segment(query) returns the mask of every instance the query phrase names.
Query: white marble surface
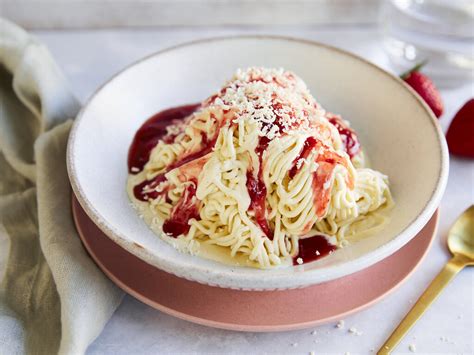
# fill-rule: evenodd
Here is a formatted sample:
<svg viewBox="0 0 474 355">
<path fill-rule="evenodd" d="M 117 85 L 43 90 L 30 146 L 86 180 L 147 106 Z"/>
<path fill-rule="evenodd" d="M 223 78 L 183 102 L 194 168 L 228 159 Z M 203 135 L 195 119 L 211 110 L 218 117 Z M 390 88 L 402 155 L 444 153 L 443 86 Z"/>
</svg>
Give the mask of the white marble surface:
<svg viewBox="0 0 474 355">
<path fill-rule="evenodd" d="M 134 27 L 194 25 L 201 26 L 228 25 L 251 25 L 274 24 L 284 25 L 347 24 L 376 23 L 379 7 L 383 0 L 220 0 L 54 0 L 0 0 L 0 11 L 4 16 L 29 29 L 50 29 Z"/>
<path fill-rule="evenodd" d="M 452 158 L 448 187 L 440 208 L 441 218 L 437 238 L 426 259 L 410 279 L 395 292 L 371 308 L 345 319 L 345 329 L 336 329 L 334 323 L 312 329 L 280 333 L 242 333 L 208 328 L 176 319 L 153 309 L 127 296 L 102 333 L 89 349 L 88 354 L 208 353 L 293 353 L 308 354 L 311 350 L 317 353 L 364 354 L 378 348 L 449 257 L 444 243 L 448 229 L 457 216 L 474 201 L 474 161 Z M 193 39 L 220 35 L 246 33 L 273 33 L 306 38 L 328 43 L 350 50 L 369 59 L 390 70 L 390 66 L 381 48 L 380 40 L 374 27 L 342 27 L 338 29 L 309 27 L 281 27 L 264 29 L 220 28 L 140 30 L 72 31 L 36 32 L 37 36 L 48 46 L 64 71 L 77 95 L 82 101 L 86 100 L 99 85 L 124 66 L 143 56 L 165 47 Z M 473 309 L 474 271 L 471 267 L 460 274 L 419 322 L 397 349 L 396 354 L 409 353 L 409 344 L 416 344 L 417 353 L 435 353 L 474 354 L 474 328 Z M 472 81 L 463 87 L 442 91 L 446 106 L 446 112 L 440 121 L 445 131 L 454 112 L 469 98 L 474 96 L 474 87 Z M 359 336 L 348 333 L 348 327 L 355 327 L 364 334 Z"/>
</svg>

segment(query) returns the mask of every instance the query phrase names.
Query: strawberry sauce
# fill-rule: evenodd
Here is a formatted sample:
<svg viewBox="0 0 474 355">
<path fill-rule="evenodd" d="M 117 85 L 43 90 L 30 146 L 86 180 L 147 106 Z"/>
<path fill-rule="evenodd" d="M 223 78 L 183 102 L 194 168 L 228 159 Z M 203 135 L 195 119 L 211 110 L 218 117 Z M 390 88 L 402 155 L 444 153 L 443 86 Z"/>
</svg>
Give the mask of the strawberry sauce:
<svg viewBox="0 0 474 355">
<path fill-rule="evenodd" d="M 316 147 L 317 143 L 317 140 L 313 137 L 308 137 L 305 141 L 302 149 L 300 153 L 297 157 L 293 162 L 293 165 L 289 172 L 289 176 L 292 180 L 294 177 L 298 172 L 301 168 L 301 164 L 298 168 L 298 161 L 302 159 L 307 159 L 312 150 Z"/>
<path fill-rule="evenodd" d="M 164 173 L 158 175 L 154 178 L 150 180 L 146 180 L 139 184 L 134 186 L 133 191 L 136 198 L 141 201 L 146 201 L 150 199 L 155 199 L 166 192 L 166 190 L 159 192 L 155 190 L 158 185 L 166 180 Z"/>
<path fill-rule="evenodd" d="M 135 135 L 129 150 L 128 157 L 128 168 L 130 173 L 135 174 L 142 170 L 149 159 L 152 148 L 153 149 L 160 139 L 162 139 L 167 143 L 171 143 L 175 137 L 172 135 L 167 135 L 167 127 L 173 124 L 179 123 L 179 122 L 193 113 L 200 107 L 200 104 L 191 104 L 168 109 L 158 113 L 149 118 L 140 128 Z"/>
<path fill-rule="evenodd" d="M 325 237 L 321 235 L 317 235 L 312 237 L 298 240 L 298 253 L 293 259 L 293 265 L 300 265 L 297 261 L 300 257 L 304 263 L 308 263 L 312 261 L 316 260 L 325 256 L 337 249 L 337 247 L 329 243 Z"/>
<path fill-rule="evenodd" d="M 266 207 L 265 203 L 267 190 L 263 178 L 262 156 L 270 141 L 267 137 L 261 137 L 255 151 L 259 160 L 259 168 L 256 178 L 252 171 L 247 171 L 247 181 L 246 185 L 251 201 L 249 209 L 254 211 L 256 221 L 261 229 L 271 241 L 273 238 L 273 234 L 266 218 Z"/>
<path fill-rule="evenodd" d="M 171 143 L 175 137 L 171 135 L 166 135 L 166 126 L 180 122 L 198 109 L 201 104 L 192 104 L 169 109 L 159 112 L 146 121 L 137 132 L 135 136 L 129 151 L 128 160 L 129 172 L 133 174 L 137 172 L 131 169 L 135 168 L 142 170 L 144 166 L 149 159 L 151 151 L 161 138 L 167 143 Z M 136 198 L 141 201 L 146 201 L 150 199 L 155 199 L 161 195 L 166 194 L 166 190 L 159 192 L 154 189 L 166 179 L 164 174 L 191 161 L 199 158 L 211 152 L 216 140 L 209 141 L 206 135 L 202 133 L 201 149 L 195 152 L 189 153 L 167 167 L 166 171 L 149 180 L 146 180 L 135 186 L 133 190 Z"/>
<path fill-rule="evenodd" d="M 330 194 L 330 190 L 324 187 L 331 177 L 333 171 L 337 164 L 347 165 L 346 164 L 345 160 L 335 152 L 325 149 L 323 153 L 313 157 L 318 164 L 318 169 L 313 174 L 313 180 L 312 184 L 314 200 L 317 215 L 320 217 L 324 214 L 329 202 Z M 293 179 L 300 170 L 301 166 L 298 167 L 298 161 L 301 159 L 307 159 L 313 150 L 321 146 L 321 143 L 315 137 L 308 137 L 304 143 L 303 147 L 299 155 L 294 160 L 291 168 L 288 174 L 290 179 Z M 348 181 L 348 186 L 352 188 L 352 181 Z"/>
<path fill-rule="evenodd" d="M 166 143 L 172 143 L 176 136 L 167 133 L 166 127 L 170 125 L 178 123 L 196 111 L 200 106 L 200 104 L 194 104 L 177 107 L 165 110 L 156 114 L 150 118 L 140 127 L 135 136 L 129 151 L 128 160 L 128 166 L 130 174 L 135 174 L 143 169 L 150 157 L 151 151 L 161 139 Z M 173 163 L 167 166 L 166 170 L 153 178 L 142 182 L 133 188 L 134 195 L 138 200 L 143 201 L 154 199 L 167 194 L 169 187 L 165 187 L 162 191 L 156 191 L 156 187 L 166 180 L 165 174 L 172 170 L 199 159 L 210 153 L 217 139 L 217 135 L 210 140 L 204 133 L 201 133 L 201 140 L 200 149 L 196 151 L 186 153 Z M 163 225 L 163 231 L 170 236 L 175 237 L 189 232 L 190 226 L 188 223 L 190 219 L 199 218 L 198 205 L 198 200 L 196 199 L 197 179 L 190 179 L 191 184 L 187 185 L 181 198 L 173 209 L 170 218 L 165 221 Z M 168 197 L 166 197 L 166 202 L 171 203 Z"/>
<path fill-rule="evenodd" d="M 328 117 L 328 121 L 335 126 L 339 133 L 341 137 L 346 152 L 351 159 L 355 156 L 360 152 L 360 144 L 356 132 L 349 127 L 339 118 L 335 116 Z"/>
<path fill-rule="evenodd" d="M 340 156 L 337 153 L 327 150 L 322 154 L 318 155 L 316 161 L 318 164 L 318 169 L 313 174 L 313 198 L 317 216 L 322 217 L 325 213 L 330 200 L 330 195 L 331 189 L 325 186 L 330 180 L 336 165 L 344 165 L 347 169 L 347 164 L 344 158 Z M 348 177 L 346 182 L 348 187 L 352 189 L 354 185 L 352 177 Z"/>
<path fill-rule="evenodd" d="M 141 201 L 146 201 L 149 199 L 155 199 L 162 194 L 168 191 L 165 190 L 161 192 L 153 190 L 161 183 L 166 181 L 165 174 L 172 170 L 180 167 L 190 162 L 191 161 L 196 160 L 210 153 L 216 141 L 217 136 L 215 139 L 209 141 L 206 136 L 202 133 L 202 147 L 197 151 L 183 156 L 183 157 L 167 166 L 166 171 L 158 175 L 150 180 L 146 180 L 139 184 L 134 187 L 134 194 L 137 199 Z M 147 186 L 146 190 L 143 189 Z"/>
<path fill-rule="evenodd" d="M 192 184 L 187 185 L 183 193 L 182 197 L 172 211 L 170 218 L 165 221 L 162 228 L 164 233 L 175 238 L 183 234 L 188 234 L 190 227 L 188 223 L 190 219 L 198 219 L 199 214 L 195 196 L 196 195 L 197 181 L 193 179 Z"/>
</svg>

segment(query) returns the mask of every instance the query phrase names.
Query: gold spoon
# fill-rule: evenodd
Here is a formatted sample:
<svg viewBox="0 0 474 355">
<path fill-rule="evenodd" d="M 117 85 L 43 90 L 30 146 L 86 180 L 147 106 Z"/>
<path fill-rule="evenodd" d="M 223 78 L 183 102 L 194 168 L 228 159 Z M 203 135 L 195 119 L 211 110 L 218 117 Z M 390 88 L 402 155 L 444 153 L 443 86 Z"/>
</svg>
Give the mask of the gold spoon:
<svg viewBox="0 0 474 355">
<path fill-rule="evenodd" d="M 474 265 L 474 204 L 459 217 L 451 228 L 449 232 L 447 243 L 449 249 L 453 256 L 431 283 L 412 308 L 380 349 L 377 354 L 380 355 L 390 354 L 401 340 L 404 336 L 438 296 L 444 288 L 454 277 L 461 270 L 468 265 Z"/>
</svg>

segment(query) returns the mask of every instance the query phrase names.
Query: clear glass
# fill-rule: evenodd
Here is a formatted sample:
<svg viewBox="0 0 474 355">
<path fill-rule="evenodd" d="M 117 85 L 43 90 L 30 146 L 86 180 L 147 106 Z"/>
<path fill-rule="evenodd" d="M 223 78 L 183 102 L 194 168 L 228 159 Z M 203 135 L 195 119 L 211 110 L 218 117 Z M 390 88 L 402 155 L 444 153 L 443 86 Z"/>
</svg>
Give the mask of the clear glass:
<svg viewBox="0 0 474 355">
<path fill-rule="evenodd" d="M 455 86 L 474 79 L 474 0 L 386 0 L 382 10 L 381 24 L 384 36 L 384 46 L 391 60 L 398 70 L 405 70 L 417 63 L 425 60 L 429 63 L 424 67 L 424 72 L 433 78 L 436 83 L 441 86 Z"/>
</svg>

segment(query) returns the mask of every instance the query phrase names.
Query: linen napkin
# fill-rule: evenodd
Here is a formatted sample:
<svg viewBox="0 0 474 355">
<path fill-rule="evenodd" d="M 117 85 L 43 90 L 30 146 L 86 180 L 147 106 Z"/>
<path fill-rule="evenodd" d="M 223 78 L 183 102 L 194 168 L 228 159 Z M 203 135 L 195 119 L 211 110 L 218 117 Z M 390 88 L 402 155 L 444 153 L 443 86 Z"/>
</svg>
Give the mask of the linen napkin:
<svg viewBox="0 0 474 355">
<path fill-rule="evenodd" d="M 66 147 L 72 119 L 78 112 L 79 104 L 71 94 L 61 73 L 46 48 L 17 26 L 0 18 L 0 243 L 0 251 L 9 253 L 0 288 L 0 354 L 82 354 L 101 331 L 122 299 L 123 293 L 107 279 L 95 265 L 84 250 L 76 232 L 71 215 L 71 192 L 66 170 Z"/>
</svg>

